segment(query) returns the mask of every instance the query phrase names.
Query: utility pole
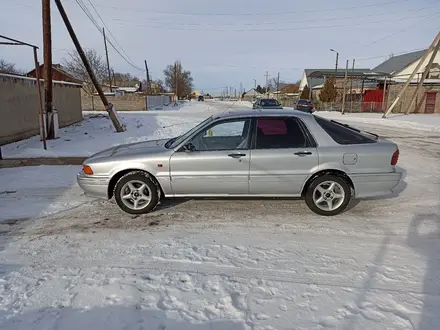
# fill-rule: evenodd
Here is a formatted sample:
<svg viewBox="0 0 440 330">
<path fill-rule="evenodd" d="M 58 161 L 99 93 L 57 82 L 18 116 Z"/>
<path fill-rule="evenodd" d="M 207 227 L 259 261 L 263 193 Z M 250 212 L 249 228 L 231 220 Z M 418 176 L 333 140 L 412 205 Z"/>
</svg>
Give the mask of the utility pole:
<svg viewBox="0 0 440 330">
<path fill-rule="evenodd" d="M 279 92 L 280 78 L 280 74 L 278 71 L 277 80 L 277 101 L 279 97 L 279 93 L 280 91 Z"/>
<path fill-rule="evenodd" d="M 114 86 L 116 86 L 116 82 L 114 70 L 112 68 L 112 77 Z"/>
<path fill-rule="evenodd" d="M 52 62 L 52 51 L 51 28 L 51 23 L 50 0 L 43 0 L 42 5 L 43 38 L 44 67 L 44 72 L 43 76 L 44 80 L 44 98 L 45 102 L 46 122 L 47 125 L 42 127 L 47 127 L 47 139 L 55 139 L 55 134 L 53 124 L 53 95 Z"/>
<path fill-rule="evenodd" d="M 425 52 L 414 69 L 412 73 L 393 102 L 388 109 L 381 118 L 386 118 L 389 113 L 390 113 L 400 100 L 407 88 L 410 84 L 415 75 L 416 75 L 428 56 L 434 49 L 435 46 L 439 43 L 440 39 L 440 32 L 439 32 L 433 41 L 430 46 Z"/>
<path fill-rule="evenodd" d="M 353 80 L 355 64 L 355 59 L 353 59 L 352 66 L 352 72 L 353 76 L 350 79 L 350 107 L 351 109 L 349 110 L 353 111 L 353 97 L 352 92 L 353 84 Z"/>
<path fill-rule="evenodd" d="M 266 79 L 266 83 L 265 88 L 267 96 L 269 94 L 268 91 L 268 80 L 269 74 L 267 70 L 265 75 Z"/>
<path fill-rule="evenodd" d="M 112 79 L 110 67 L 108 52 L 105 31 L 104 26 L 102 29 L 103 33 L 105 49 L 107 65 L 108 73 L 109 84 L 110 92 L 112 92 L 113 91 L 112 86 Z"/>
<path fill-rule="evenodd" d="M 101 87 L 97 80 L 97 79 L 83 50 L 75 33 L 66 13 L 62 4 L 60 0 L 54 0 L 71 38 L 82 61 L 84 66 L 88 73 L 92 82 L 100 97 L 102 102 L 105 107 L 114 126 L 117 132 L 125 132 L 126 128 L 119 120 L 116 112 L 113 107 L 112 103 L 109 103 L 103 92 Z"/>
<path fill-rule="evenodd" d="M 254 99 L 256 96 L 256 88 L 257 86 L 256 79 L 254 79 Z"/>
<path fill-rule="evenodd" d="M 178 100 L 178 74 L 177 69 L 178 65 L 176 61 L 174 64 L 175 84 L 176 104 Z"/>
<path fill-rule="evenodd" d="M 145 62 L 146 73 L 147 87 L 147 94 L 150 95 L 151 95 L 151 83 L 150 78 L 149 71 L 146 59 L 144 62 Z"/>
<path fill-rule="evenodd" d="M 347 60 L 346 63 L 346 67 L 344 80 L 343 93 L 343 98 L 342 103 L 341 114 L 344 115 L 345 107 L 346 92 L 347 78 L 348 72 L 349 60 Z"/>
<path fill-rule="evenodd" d="M 332 49 L 329 50 L 336 53 L 336 58 L 335 69 L 336 74 L 338 70 L 338 66 L 339 54 L 336 50 Z"/>
<path fill-rule="evenodd" d="M 387 93 L 386 95 L 387 87 L 387 77 L 385 77 L 384 83 L 383 98 L 382 105 L 382 109 L 385 113 L 385 111 L 387 104 L 386 99 L 387 99 L 386 97 Z"/>
</svg>

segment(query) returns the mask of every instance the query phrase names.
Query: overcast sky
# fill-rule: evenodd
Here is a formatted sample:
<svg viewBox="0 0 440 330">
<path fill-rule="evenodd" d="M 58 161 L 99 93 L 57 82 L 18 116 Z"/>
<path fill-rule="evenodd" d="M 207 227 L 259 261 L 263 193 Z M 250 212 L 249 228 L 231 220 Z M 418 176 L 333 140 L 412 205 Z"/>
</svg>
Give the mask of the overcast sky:
<svg viewBox="0 0 440 330">
<path fill-rule="evenodd" d="M 83 0 L 101 27 L 103 24 L 89 2 L 93 3 L 114 37 L 108 35 L 121 53 L 125 52 L 136 67 L 143 68 L 145 58 L 148 62 L 153 79 L 161 78 L 164 67 L 179 58 L 185 68 L 191 70 L 196 88 L 205 92 L 218 93 L 226 86 L 240 87 L 241 82 L 246 89 L 253 87 L 255 78 L 259 84 L 264 84 L 266 69 L 273 78 L 280 72 L 281 80 L 291 82 L 299 80 L 304 68 L 334 68 L 335 54 L 328 49 L 333 48 L 340 53 L 339 67 L 344 67 L 346 60 L 356 58 L 356 67 L 372 68 L 387 58 L 389 54 L 422 49 L 428 47 L 440 27 L 440 0 L 311 0 L 307 1 L 287 0 L 262 1 L 258 0 L 160 0 Z M 0 19 L 0 33 L 42 47 L 41 0 L 1 0 Z M 83 47 L 94 48 L 104 56 L 104 50 L 102 36 L 80 8 L 76 0 L 62 0 Z M 62 62 L 73 45 L 54 3 L 52 3 L 53 61 L 57 63 Z M 32 69 L 32 51 L 22 47 L 0 46 L 0 57 L 16 63 L 17 67 L 27 70 Z M 130 65 L 110 47 L 110 62 L 115 71 L 128 72 L 142 78 L 146 74 Z"/>
</svg>

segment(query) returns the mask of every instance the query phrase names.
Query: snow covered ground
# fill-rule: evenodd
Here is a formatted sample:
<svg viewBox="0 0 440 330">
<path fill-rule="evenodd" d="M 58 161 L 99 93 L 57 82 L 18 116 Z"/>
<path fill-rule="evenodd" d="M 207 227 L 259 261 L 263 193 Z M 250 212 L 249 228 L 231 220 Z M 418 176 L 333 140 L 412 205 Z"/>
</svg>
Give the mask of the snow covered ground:
<svg viewBox="0 0 440 330">
<path fill-rule="evenodd" d="M 412 128 L 382 125 L 383 121 L 375 118 L 376 122 L 358 121 L 357 126 L 387 137 L 398 143 L 401 151 L 399 167 L 404 173 L 404 180 L 393 195 L 353 203 L 347 212 L 333 218 L 324 218 L 311 213 L 302 201 L 276 199 L 254 200 L 170 200 L 149 215 L 134 217 L 124 214 L 113 203 L 86 199 L 77 190 L 74 177 L 77 167 L 48 166 L 0 170 L 0 212 L 2 219 L 15 220 L 0 223 L 0 329 L 74 330 L 91 329 L 205 330 L 322 329 L 404 329 L 437 330 L 440 320 L 440 195 L 439 134 L 415 123 Z M 124 135 L 114 134 L 106 129 L 94 131 L 96 119 L 91 119 L 89 135 L 106 138 L 109 144 L 168 134 L 173 135 L 225 107 L 214 102 L 194 103 L 178 112 L 173 110 L 142 116 L 141 127 Z M 85 140 L 60 142 L 62 147 L 82 145 L 90 150 L 107 147 L 104 142 L 86 144 Z M 134 127 L 136 120 L 123 113 L 124 118 Z M 15 221 L 33 213 L 32 219 Z M 54 213 L 42 218 L 37 216 Z"/>
<path fill-rule="evenodd" d="M 47 141 L 48 151 L 44 150 L 38 136 L 4 146 L 2 146 L 3 158 L 38 157 L 52 157 L 87 156 L 109 147 L 117 145 L 167 137 L 171 137 L 182 134 L 210 115 L 223 109 L 227 109 L 230 105 L 219 105 L 211 107 L 205 103 L 195 102 L 187 102 L 176 110 L 171 106 L 160 110 L 150 111 L 136 111 L 118 112 L 127 128 L 127 132 L 116 133 L 111 121 L 105 112 L 84 111 L 84 121 L 60 130 L 60 139 Z"/>
</svg>

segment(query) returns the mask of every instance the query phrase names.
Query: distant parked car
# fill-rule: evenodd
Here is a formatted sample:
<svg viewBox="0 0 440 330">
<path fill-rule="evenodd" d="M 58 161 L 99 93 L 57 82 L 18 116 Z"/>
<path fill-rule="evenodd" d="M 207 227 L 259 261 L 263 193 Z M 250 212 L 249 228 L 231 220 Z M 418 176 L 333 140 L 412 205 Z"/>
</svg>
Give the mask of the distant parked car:
<svg viewBox="0 0 440 330">
<path fill-rule="evenodd" d="M 296 101 L 295 108 L 296 110 L 303 111 L 307 112 L 312 113 L 314 108 L 313 102 L 310 100 L 304 99 L 300 99 Z"/>
<path fill-rule="evenodd" d="M 203 103 L 204 99 L 204 96 L 201 95 L 198 97 L 198 101 L 202 101 Z"/>
<path fill-rule="evenodd" d="M 154 209 L 162 197 L 235 197 L 239 196 L 276 197 L 302 197 L 313 212 L 327 217 L 342 213 L 352 199 L 390 194 L 401 181 L 402 173 L 395 171 L 399 153 L 397 144 L 375 135 L 332 120 L 293 110 L 233 110 L 208 118 L 186 133 L 177 137 L 117 146 L 100 152 L 83 161 L 83 169 L 77 178 L 79 185 L 89 196 L 107 199 L 114 198 L 121 209 L 130 214 L 148 213 Z"/>
<path fill-rule="evenodd" d="M 254 102 L 253 107 L 253 109 L 283 109 L 280 103 L 275 99 L 269 98 L 265 98 L 267 99 L 258 99 Z"/>
</svg>

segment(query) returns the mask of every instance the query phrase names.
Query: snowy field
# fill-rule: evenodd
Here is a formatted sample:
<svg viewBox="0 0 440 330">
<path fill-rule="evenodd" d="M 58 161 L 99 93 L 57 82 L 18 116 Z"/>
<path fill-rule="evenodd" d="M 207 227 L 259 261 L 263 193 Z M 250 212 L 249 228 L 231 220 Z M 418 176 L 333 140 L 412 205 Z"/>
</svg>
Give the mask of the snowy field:
<svg viewBox="0 0 440 330">
<path fill-rule="evenodd" d="M 422 116 L 408 116 L 402 119 L 383 120 L 372 116 L 349 115 L 339 118 L 397 142 L 401 152 L 398 169 L 404 172 L 404 180 L 393 195 L 353 203 L 345 213 L 331 218 L 320 217 L 310 212 L 302 201 L 277 199 L 249 200 L 169 200 L 149 215 L 134 217 L 122 213 L 114 203 L 87 199 L 82 194 L 75 182 L 76 166 L 46 166 L 0 170 L 0 264 L 0 329 L 76 330 L 91 329 L 167 330 L 360 329 L 404 329 L 436 330 L 440 321 L 440 134 L 437 130 L 438 120 L 434 115 L 427 123 Z M 83 124 L 63 130 L 62 138 L 52 142 L 52 154 L 86 155 L 115 144 L 180 134 L 212 113 L 225 110 L 224 102 L 192 103 L 176 111 L 172 109 L 146 113 L 122 113 L 129 129 L 126 133 L 114 134 L 107 118 L 88 118 Z M 41 155 L 40 142 L 35 138 L 5 147 L 7 156 Z"/>
</svg>

